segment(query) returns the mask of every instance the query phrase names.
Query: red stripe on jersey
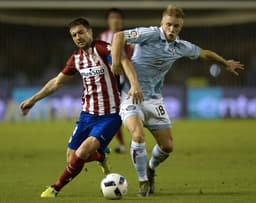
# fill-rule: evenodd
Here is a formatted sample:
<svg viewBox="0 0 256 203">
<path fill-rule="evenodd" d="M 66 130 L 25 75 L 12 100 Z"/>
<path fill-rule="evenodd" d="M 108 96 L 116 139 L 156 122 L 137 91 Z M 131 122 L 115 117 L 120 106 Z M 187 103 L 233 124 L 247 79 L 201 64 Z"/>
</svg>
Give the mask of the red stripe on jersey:
<svg viewBox="0 0 256 203">
<path fill-rule="evenodd" d="M 82 49 L 80 54 L 79 61 L 79 69 L 84 69 L 84 55 Z"/>
<path fill-rule="evenodd" d="M 76 67 L 75 66 L 75 59 L 73 54 L 68 60 L 63 70 L 62 71 L 63 74 L 68 75 L 74 75 L 77 71 Z"/>
<path fill-rule="evenodd" d="M 116 103 L 115 108 L 117 112 L 119 111 L 120 101 L 119 94 L 118 85 L 114 75 L 113 74 L 109 66 L 108 67 L 108 68 L 110 72 L 111 78 L 110 77 L 112 85 L 112 90 L 114 95 L 115 103 L 115 105 Z"/>
<path fill-rule="evenodd" d="M 103 59 L 103 60 L 106 65 L 106 66 L 108 69 L 110 77 L 112 88 L 113 93 L 115 102 L 115 108 L 117 112 L 119 111 L 120 101 L 118 86 L 117 81 L 106 59 Z"/>
<path fill-rule="evenodd" d="M 108 88 L 106 84 L 105 76 L 103 76 L 100 78 L 100 82 L 102 86 L 102 92 L 104 100 L 104 112 L 105 114 L 109 114 L 110 112 L 110 107 L 111 109 L 110 104 L 108 92 Z"/>
<path fill-rule="evenodd" d="M 93 110 L 94 114 L 98 115 L 99 113 L 99 104 L 98 99 L 97 86 L 95 80 L 95 78 L 93 77 L 90 78 L 92 89 L 92 93 L 93 91 L 92 96 L 93 96 L 94 108 Z"/>
<path fill-rule="evenodd" d="M 84 87 L 84 91 L 82 101 L 83 99 L 84 103 L 86 103 L 86 106 L 85 111 L 88 112 L 89 112 L 90 104 L 90 95 L 88 93 L 88 85 L 87 85 L 85 80 L 83 81 Z"/>
<path fill-rule="evenodd" d="M 82 102 L 82 107 L 85 103 L 85 92 L 84 94 L 85 90 L 85 86 L 83 89 Z"/>
<path fill-rule="evenodd" d="M 88 64 L 88 68 L 92 67 L 92 63 L 90 59 L 89 53 L 84 54 L 86 55 L 87 62 Z"/>
</svg>

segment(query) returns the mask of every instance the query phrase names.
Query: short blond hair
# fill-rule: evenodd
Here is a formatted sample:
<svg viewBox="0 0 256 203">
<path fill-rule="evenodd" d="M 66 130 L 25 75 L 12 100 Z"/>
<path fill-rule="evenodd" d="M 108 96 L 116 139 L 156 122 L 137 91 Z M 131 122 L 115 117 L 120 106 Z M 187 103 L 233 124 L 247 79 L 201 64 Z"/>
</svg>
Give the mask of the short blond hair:
<svg viewBox="0 0 256 203">
<path fill-rule="evenodd" d="M 178 7 L 175 5 L 170 4 L 170 6 L 169 4 L 165 10 L 164 10 L 162 15 L 164 16 L 168 15 L 169 16 L 173 16 L 178 18 L 182 18 L 183 20 L 184 16 L 184 13 L 182 8 Z"/>
</svg>

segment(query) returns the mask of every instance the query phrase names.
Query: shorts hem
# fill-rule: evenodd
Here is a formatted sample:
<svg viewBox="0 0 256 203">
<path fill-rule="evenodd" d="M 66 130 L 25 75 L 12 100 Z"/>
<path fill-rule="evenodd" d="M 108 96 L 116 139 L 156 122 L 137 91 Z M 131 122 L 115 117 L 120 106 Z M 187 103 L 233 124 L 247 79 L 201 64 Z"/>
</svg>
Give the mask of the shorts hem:
<svg viewBox="0 0 256 203">
<path fill-rule="evenodd" d="M 172 128 L 171 124 L 166 124 L 162 125 L 143 125 L 150 130 L 158 130 L 167 129 L 171 129 Z"/>
<path fill-rule="evenodd" d="M 125 125 L 125 123 L 127 119 L 128 118 L 132 116 L 138 116 L 139 118 L 139 113 L 137 112 L 130 112 L 130 113 L 125 115 L 122 119 L 123 124 Z"/>
</svg>

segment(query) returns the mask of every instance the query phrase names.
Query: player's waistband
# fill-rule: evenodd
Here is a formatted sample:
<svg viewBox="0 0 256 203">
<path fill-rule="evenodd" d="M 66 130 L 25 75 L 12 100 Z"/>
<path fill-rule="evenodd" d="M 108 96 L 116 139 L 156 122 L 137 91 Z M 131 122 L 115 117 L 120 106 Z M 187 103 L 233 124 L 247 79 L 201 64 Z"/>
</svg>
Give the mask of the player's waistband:
<svg viewBox="0 0 256 203">
<path fill-rule="evenodd" d="M 114 116 L 119 115 L 119 112 L 117 112 L 101 115 L 97 114 L 93 114 L 85 111 L 81 111 L 80 116 L 80 120 L 82 116 L 83 117 L 96 117 L 94 118 L 103 117 Z"/>
</svg>

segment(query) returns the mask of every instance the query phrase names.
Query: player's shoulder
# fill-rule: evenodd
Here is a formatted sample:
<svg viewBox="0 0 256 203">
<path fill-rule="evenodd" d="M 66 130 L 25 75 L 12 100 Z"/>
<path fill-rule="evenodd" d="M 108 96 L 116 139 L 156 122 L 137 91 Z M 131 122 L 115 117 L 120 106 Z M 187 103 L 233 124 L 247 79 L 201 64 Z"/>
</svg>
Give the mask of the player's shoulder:
<svg viewBox="0 0 256 203">
<path fill-rule="evenodd" d="M 102 46 L 106 47 L 110 45 L 110 44 L 104 41 L 100 40 L 96 40 L 92 42 L 92 45 L 93 47 L 98 46 Z"/>
<path fill-rule="evenodd" d="M 175 40 L 175 45 L 180 48 L 184 48 L 188 47 L 189 48 L 193 46 L 193 43 L 190 42 L 179 38 Z"/>
<path fill-rule="evenodd" d="M 99 36 L 107 35 L 110 34 L 111 31 L 107 29 L 108 30 L 103 30 L 103 31 L 99 33 Z"/>
<path fill-rule="evenodd" d="M 150 26 L 148 27 L 138 27 L 134 30 L 139 30 L 142 34 L 143 32 L 146 33 L 160 33 L 160 31 L 159 27 L 155 26 Z"/>
<path fill-rule="evenodd" d="M 108 54 L 111 50 L 111 45 L 108 43 L 104 41 L 98 40 L 94 40 L 96 41 L 93 41 L 91 46 L 96 48 L 96 49 L 99 54 L 102 53 L 103 55 Z"/>
<path fill-rule="evenodd" d="M 135 36 L 139 36 L 141 35 L 145 37 L 149 40 L 151 41 L 154 40 L 158 40 L 161 35 L 159 27 L 155 26 L 151 26 L 147 27 L 139 27 L 132 32 L 130 34 L 131 37 Z"/>
<path fill-rule="evenodd" d="M 81 49 L 78 49 L 74 51 L 73 52 L 71 56 L 72 58 L 72 56 L 81 55 L 83 53 Z"/>
</svg>

